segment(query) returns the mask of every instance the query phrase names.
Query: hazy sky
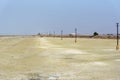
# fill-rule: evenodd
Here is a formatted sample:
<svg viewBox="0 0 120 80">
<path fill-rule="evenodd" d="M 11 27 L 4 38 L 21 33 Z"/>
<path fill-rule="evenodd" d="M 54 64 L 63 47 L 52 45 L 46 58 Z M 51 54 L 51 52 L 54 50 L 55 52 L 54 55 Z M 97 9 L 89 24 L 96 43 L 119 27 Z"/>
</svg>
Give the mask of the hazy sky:
<svg viewBox="0 0 120 80">
<path fill-rule="evenodd" d="M 53 33 L 54 30 L 56 33 L 60 33 L 60 30 L 63 30 L 65 34 L 66 33 L 72 33 L 74 32 L 74 28 L 78 28 L 79 33 L 84 34 L 91 34 L 95 31 L 96 31 L 102 34 L 107 33 L 116 33 L 116 22 L 120 22 L 120 0 L 0 0 L 0 34 L 37 34 L 38 32 L 43 33 L 49 33 L 47 32 Z"/>
</svg>

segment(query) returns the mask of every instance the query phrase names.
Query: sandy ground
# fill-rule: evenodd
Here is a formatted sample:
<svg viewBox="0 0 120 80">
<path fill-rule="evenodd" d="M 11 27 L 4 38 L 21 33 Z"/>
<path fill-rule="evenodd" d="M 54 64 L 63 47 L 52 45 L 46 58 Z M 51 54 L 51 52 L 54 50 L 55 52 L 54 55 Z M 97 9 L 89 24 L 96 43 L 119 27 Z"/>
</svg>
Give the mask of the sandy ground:
<svg viewBox="0 0 120 80">
<path fill-rule="evenodd" d="M 63 47 L 61 43 L 61 45 L 54 44 L 46 38 L 38 38 L 40 37 L 32 38 L 18 38 L 13 37 L 9 38 L 5 37 L 6 38 L 0 38 L 0 80 L 120 80 L 120 55 L 118 54 L 110 54 L 109 56 L 104 54 L 102 55 L 91 53 L 88 52 L 84 50 L 70 48 L 68 47 Z M 103 49 L 103 51 L 114 51 L 111 49 Z M 113 59 L 109 59 L 106 57 L 109 57 Z M 114 57 L 114 58 L 111 57 L 115 56 Z"/>
</svg>

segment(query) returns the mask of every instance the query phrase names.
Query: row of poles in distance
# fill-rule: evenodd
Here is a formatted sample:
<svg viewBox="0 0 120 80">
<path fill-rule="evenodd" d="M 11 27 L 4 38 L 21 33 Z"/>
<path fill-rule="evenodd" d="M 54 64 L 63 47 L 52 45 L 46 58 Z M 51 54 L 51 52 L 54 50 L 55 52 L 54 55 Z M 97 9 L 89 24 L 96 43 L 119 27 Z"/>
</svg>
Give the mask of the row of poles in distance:
<svg viewBox="0 0 120 80">
<path fill-rule="evenodd" d="M 74 33 L 75 39 L 75 43 L 77 43 L 77 28 L 75 28 L 75 35 Z M 61 30 L 61 40 L 63 40 L 63 30 Z"/>
<path fill-rule="evenodd" d="M 115 23 L 117 24 L 117 41 L 116 50 L 119 50 L 119 23 Z M 75 34 L 74 35 L 75 39 L 75 43 L 77 43 L 77 28 L 75 28 Z M 61 40 L 63 40 L 63 30 L 61 30 Z M 54 34 L 55 35 L 55 31 Z M 54 37 L 55 37 L 56 36 L 54 36 Z"/>
<path fill-rule="evenodd" d="M 117 41 L 116 50 L 119 50 L 119 23 L 115 23 L 117 24 Z M 77 41 L 77 28 L 75 28 L 75 44 Z M 63 30 L 61 30 L 61 39 L 62 41 Z"/>
</svg>

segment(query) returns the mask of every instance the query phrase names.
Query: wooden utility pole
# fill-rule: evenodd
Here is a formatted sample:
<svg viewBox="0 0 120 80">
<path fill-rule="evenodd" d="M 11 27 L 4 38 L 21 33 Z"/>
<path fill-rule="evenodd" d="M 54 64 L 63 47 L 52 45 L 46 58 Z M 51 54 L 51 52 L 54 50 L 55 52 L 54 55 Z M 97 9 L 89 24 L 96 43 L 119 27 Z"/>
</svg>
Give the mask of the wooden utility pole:
<svg viewBox="0 0 120 80">
<path fill-rule="evenodd" d="M 75 28 L 75 43 L 77 43 L 77 28 Z"/>
<path fill-rule="evenodd" d="M 54 39 L 55 37 L 55 31 L 53 32 L 54 34 Z"/>
<path fill-rule="evenodd" d="M 115 23 L 117 24 L 117 41 L 116 50 L 119 50 L 119 23 Z"/>
<path fill-rule="evenodd" d="M 61 30 L 61 40 L 63 40 L 63 30 Z"/>
<path fill-rule="evenodd" d="M 50 37 L 50 32 L 48 32 L 48 36 Z"/>
</svg>

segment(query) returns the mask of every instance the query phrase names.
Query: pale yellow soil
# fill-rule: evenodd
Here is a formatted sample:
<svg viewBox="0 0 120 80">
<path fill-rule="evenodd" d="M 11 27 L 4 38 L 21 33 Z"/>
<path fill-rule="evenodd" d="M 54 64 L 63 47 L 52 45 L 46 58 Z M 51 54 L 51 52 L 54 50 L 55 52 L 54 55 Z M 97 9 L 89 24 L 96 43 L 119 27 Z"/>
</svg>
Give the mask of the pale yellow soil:
<svg viewBox="0 0 120 80">
<path fill-rule="evenodd" d="M 30 37 L 1 37 L 0 40 L 0 80 L 120 80 L 120 54 L 116 53 L 113 48 L 112 52 L 117 54 L 115 54 L 109 53 L 111 54 L 106 54 L 106 53 L 102 55 L 100 54 L 89 52 L 90 49 L 86 50 L 87 51 L 78 48 L 74 48 L 70 47 L 73 45 L 74 46 L 77 44 L 72 44 L 70 41 L 71 46 L 66 47 L 67 45 L 63 40 L 63 43 L 58 44 L 53 41 L 56 41 L 48 38 Z M 111 49 L 101 49 L 101 51 L 111 51 Z M 57 39 L 56 40 L 58 40 L 61 42 L 61 40 Z"/>
</svg>

